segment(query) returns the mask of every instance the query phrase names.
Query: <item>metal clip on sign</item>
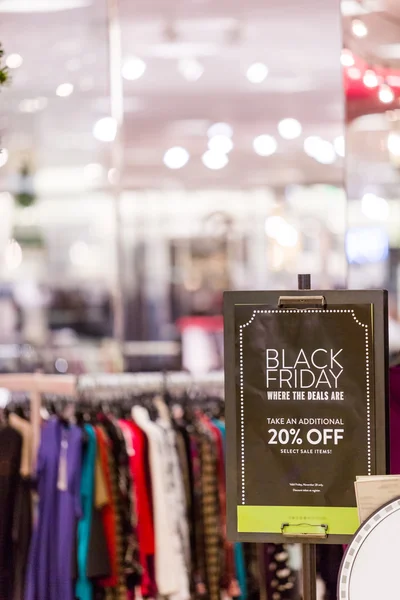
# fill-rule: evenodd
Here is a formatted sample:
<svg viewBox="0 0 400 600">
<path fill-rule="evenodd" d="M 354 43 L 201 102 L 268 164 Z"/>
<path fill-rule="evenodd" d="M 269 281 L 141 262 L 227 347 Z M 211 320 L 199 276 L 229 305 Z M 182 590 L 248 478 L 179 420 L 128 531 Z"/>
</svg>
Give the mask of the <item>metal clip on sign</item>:
<svg viewBox="0 0 400 600">
<path fill-rule="evenodd" d="M 288 307 L 286 308 L 300 308 L 304 305 L 308 306 L 313 306 L 323 308 L 326 306 L 326 301 L 325 297 L 321 295 L 322 296 L 280 296 L 278 306 L 280 308 Z"/>
<path fill-rule="evenodd" d="M 328 537 L 328 525 L 324 524 L 317 525 L 305 523 L 299 524 L 282 523 L 281 530 L 282 535 L 292 538 L 302 538 L 325 539 Z M 308 528 L 317 529 L 317 531 L 301 531 L 301 528 Z M 296 528 L 295 532 L 288 530 L 291 528 Z"/>
</svg>

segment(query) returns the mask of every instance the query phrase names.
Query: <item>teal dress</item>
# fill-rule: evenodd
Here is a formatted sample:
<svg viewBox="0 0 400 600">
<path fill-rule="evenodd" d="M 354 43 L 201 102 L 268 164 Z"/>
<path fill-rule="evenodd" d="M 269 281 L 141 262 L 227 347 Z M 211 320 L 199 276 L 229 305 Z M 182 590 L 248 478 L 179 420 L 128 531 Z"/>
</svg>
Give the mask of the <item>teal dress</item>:
<svg viewBox="0 0 400 600">
<path fill-rule="evenodd" d="M 234 543 L 234 551 L 235 565 L 236 577 L 239 583 L 240 589 L 241 591 L 240 600 L 247 600 L 247 583 L 245 561 L 244 556 L 243 547 L 241 543 Z M 226 432 L 225 424 L 223 421 L 216 419 L 212 419 L 213 424 L 219 429 L 222 435 L 223 440 L 224 444 L 224 452 L 225 454 Z"/>
<path fill-rule="evenodd" d="M 93 508 L 94 494 L 94 487 L 96 452 L 96 436 L 94 428 L 90 425 L 86 424 L 84 428 L 87 440 L 83 460 L 80 487 L 82 510 L 82 518 L 78 521 L 77 540 L 77 552 L 78 574 L 75 593 L 77 599 L 82 600 L 93 600 L 93 585 L 87 576 L 87 565 Z"/>
</svg>

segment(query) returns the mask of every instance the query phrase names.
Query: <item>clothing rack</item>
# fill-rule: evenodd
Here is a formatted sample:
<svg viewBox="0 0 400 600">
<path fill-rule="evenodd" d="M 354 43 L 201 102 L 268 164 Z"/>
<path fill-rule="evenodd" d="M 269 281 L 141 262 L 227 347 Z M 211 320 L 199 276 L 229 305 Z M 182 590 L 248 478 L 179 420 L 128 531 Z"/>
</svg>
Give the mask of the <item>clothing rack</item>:
<svg viewBox="0 0 400 600">
<path fill-rule="evenodd" d="M 187 372 L 145 373 L 84 374 L 78 378 L 72 375 L 49 375 L 40 373 L 16 374 L 0 374 L 0 387 L 14 392 L 28 392 L 31 405 L 30 417 L 33 437 L 32 443 L 33 457 L 37 456 L 40 440 L 41 408 L 41 394 L 49 394 L 76 397 L 77 392 L 91 390 L 124 389 L 128 388 L 142 392 L 157 392 L 162 393 L 165 389 L 172 388 L 177 391 L 188 389 L 209 388 L 221 390 L 224 384 L 224 378 L 222 370 L 199 376 L 195 376 Z"/>
<path fill-rule="evenodd" d="M 222 371 L 218 371 L 198 376 L 185 372 L 167 372 L 163 373 L 157 372 L 141 373 L 103 374 L 93 374 L 80 376 L 77 384 L 77 390 L 81 391 L 93 389 L 106 389 L 115 388 L 124 389 L 129 388 L 140 391 L 152 391 L 162 393 L 165 389 L 172 388 L 177 391 L 186 389 L 209 388 L 222 389 L 224 384 L 224 376 Z"/>
<path fill-rule="evenodd" d="M 34 373 L 30 374 L 0 374 L 0 388 L 4 388 L 10 391 L 21 392 L 26 392 L 29 394 L 31 406 L 30 417 L 32 428 L 32 445 L 33 457 L 37 456 L 40 441 L 41 405 L 41 395 L 46 393 L 69 396 L 73 396 L 76 391 L 76 377 L 68 375 L 47 375 L 39 373 Z"/>
</svg>

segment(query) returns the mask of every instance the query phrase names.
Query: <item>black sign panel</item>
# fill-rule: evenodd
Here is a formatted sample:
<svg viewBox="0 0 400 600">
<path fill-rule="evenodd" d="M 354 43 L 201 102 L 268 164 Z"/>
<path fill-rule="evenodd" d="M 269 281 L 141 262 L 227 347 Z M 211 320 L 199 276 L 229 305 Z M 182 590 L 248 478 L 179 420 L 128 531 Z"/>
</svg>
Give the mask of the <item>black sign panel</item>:
<svg viewBox="0 0 400 600">
<path fill-rule="evenodd" d="M 253 539 L 258 535 L 267 540 L 289 533 L 310 534 L 327 530 L 331 542 L 350 537 L 359 526 L 354 489 L 356 475 L 369 475 L 385 471 L 385 293 L 373 291 L 368 299 L 365 292 L 312 292 L 335 297 L 324 308 L 306 307 L 278 307 L 277 293 L 273 295 L 276 301 L 262 304 L 254 296 L 271 293 L 249 293 L 248 302 L 242 302 L 243 294 L 227 293 L 225 300 L 228 461 L 228 502 L 230 534 L 237 539 Z M 376 362 L 377 326 L 381 327 L 381 358 Z M 377 444 L 376 431 L 378 426 L 381 435 Z M 234 473 L 235 490 L 229 481 Z"/>
</svg>

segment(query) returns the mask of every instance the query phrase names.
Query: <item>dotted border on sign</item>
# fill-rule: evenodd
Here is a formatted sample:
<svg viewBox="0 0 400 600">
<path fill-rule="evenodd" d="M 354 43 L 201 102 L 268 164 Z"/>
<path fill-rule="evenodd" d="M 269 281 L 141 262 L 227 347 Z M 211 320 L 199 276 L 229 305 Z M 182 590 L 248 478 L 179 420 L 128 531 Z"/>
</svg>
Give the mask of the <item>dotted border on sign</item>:
<svg viewBox="0 0 400 600">
<path fill-rule="evenodd" d="M 400 510 L 400 500 L 396 499 L 383 507 L 369 517 L 356 533 L 354 538 L 348 548 L 344 557 L 339 575 L 338 590 L 338 600 L 349 600 L 350 594 L 350 587 L 352 571 L 355 561 L 362 546 L 372 531 L 378 526 L 380 522 L 386 518 L 391 514 Z"/>
<path fill-rule="evenodd" d="M 350 314 L 358 325 L 364 328 L 365 332 L 366 368 L 366 388 L 367 410 L 367 461 L 368 475 L 372 475 L 372 455 L 371 432 L 371 407 L 369 345 L 369 327 L 358 319 L 353 309 L 307 309 L 292 308 L 288 309 L 255 309 L 250 319 L 245 323 L 239 326 L 239 366 L 240 400 L 240 454 L 241 476 L 241 504 L 245 505 L 246 501 L 245 486 L 245 464 L 244 441 L 244 372 L 243 345 L 243 330 L 251 325 L 258 314 L 283 314 L 296 312 L 307 313 L 331 313 Z"/>
</svg>

